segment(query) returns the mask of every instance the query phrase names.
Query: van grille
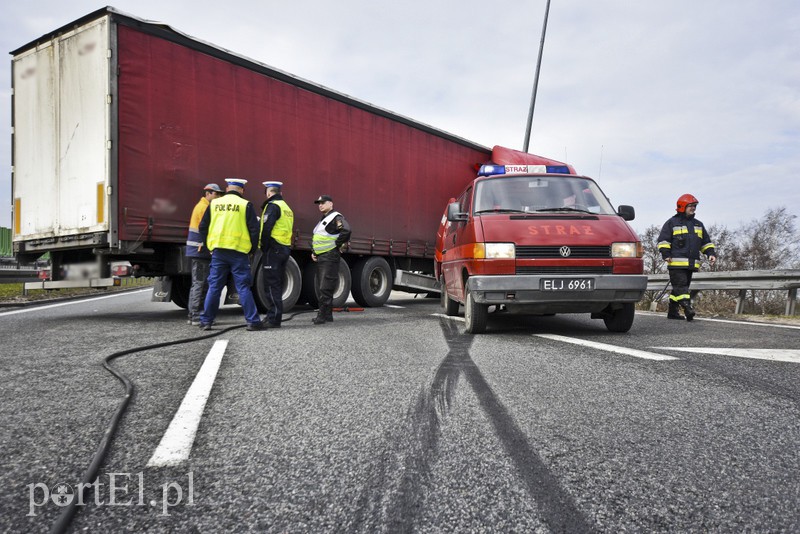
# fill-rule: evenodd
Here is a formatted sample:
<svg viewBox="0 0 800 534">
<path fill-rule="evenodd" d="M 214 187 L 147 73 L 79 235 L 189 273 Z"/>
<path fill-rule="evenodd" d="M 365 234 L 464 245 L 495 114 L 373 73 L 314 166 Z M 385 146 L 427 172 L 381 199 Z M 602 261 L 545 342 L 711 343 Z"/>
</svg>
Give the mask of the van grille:
<svg viewBox="0 0 800 534">
<path fill-rule="evenodd" d="M 581 274 L 612 274 L 612 267 L 594 266 L 517 266 L 515 272 L 519 275 L 533 275 L 554 274 L 558 275 Z"/>
<path fill-rule="evenodd" d="M 560 246 L 516 246 L 516 258 L 561 258 Z M 570 251 L 569 258 L 607 258 L 611 257 L 610 246 L 569 246 Z"/>
</svg>

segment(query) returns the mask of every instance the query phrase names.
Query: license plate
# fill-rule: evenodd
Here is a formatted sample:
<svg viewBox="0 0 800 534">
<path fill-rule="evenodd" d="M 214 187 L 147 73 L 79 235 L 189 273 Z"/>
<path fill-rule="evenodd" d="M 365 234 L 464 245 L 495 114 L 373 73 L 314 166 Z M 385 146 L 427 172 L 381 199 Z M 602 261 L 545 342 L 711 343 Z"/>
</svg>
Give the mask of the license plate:
<svg viewBox="0 0 800 534">
<path fill-rule="evenodd" d="M 592 279 L 580 278 L 559 278 L 555 279 L 540 279 L 540 290 L 545 291 L 591 291 L 595 289 L 594 280 Z"/>
</svg>

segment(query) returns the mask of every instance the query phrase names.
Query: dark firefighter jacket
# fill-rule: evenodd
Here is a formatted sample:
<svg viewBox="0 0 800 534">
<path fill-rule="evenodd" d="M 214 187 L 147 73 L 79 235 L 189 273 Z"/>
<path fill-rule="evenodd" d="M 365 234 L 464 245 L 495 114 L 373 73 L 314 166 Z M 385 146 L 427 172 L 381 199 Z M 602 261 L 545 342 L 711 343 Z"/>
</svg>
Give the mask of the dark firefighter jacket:
<svg viewBox="0 0 800 534">
<path fill-rule="evenodd" d="M 716 256 L 715 247 L 708 232 L 702 222 L 692 217 L 687 217 L 682 213 L 678 213 L 665 222 L 658 238 L 658 247 L 663 259 L 671 258 L 668 269 L 687 269 L 697 271 L 700 267 L 700 254 L 704 253 L 708 256 Z"/>
</svg>

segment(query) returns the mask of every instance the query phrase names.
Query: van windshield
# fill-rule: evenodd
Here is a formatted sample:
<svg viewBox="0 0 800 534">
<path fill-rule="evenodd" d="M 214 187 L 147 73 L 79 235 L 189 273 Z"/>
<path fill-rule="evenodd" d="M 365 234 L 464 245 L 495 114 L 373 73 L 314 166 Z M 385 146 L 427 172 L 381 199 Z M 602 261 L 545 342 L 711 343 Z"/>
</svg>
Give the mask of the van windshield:
<svg viewBox="0 0 800 534">
<path fill-rule="evenodd" d="M 494 178 L 478 182 L 473 205 L 475 214 L 490 213 L 580 212 L 614 215 L 616 212 L 606 197 L 594 181 L 585 178 L 566 176 L 520 176 L 514 177 Z"/>
</svg>

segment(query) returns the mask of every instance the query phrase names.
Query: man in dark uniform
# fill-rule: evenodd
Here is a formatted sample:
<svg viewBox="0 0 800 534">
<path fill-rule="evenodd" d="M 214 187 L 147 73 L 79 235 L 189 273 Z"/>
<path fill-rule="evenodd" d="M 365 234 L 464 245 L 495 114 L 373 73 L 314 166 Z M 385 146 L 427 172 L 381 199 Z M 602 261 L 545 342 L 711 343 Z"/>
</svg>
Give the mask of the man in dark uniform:
<svg viewBox="0 0 800 534">
<path fill-rule="evenodd" d="M 313 230 L 312 245 L 312 260 L 317 262 L 317 282 L 319 302 L 318 315 L 312 320 L 313 324 L 318 325 L 333 321 L 332 310 L 333 295 L 338 283 L 338 275 L 341 252 L 345 250 L 350 238 L 351 232 L 349 225 L 341 214 L 333 210 L 333 199 L 328 195 L 322 195 L 315 201 L 323 217 Z"/>
<path fill-rule="evenodd" d="M 272 181 L 263 183 L 266 189 L 266 201 L 262 210 L 261 227 L 259 238 L 260 248 L 263 254 L 261 264 L 267 288 L 267 303 L 269 307 L 262 325 L 266 328 L 279 328 L 281 324 L 283 307 L 282 296 L 286 264 L 290 256 L 294 216 L 292 211 L 281 195 L 283 182 Z"/>
<path fill-rule="evenodd" d="M 677 201 L 677 214 L 664 223 L 658 238 L 658 248 L 667 263 L 672 287 L 667 318 L 683 320 L 678 308 L 683 307 L 687 322 L 693 320 L 695 312 L 691 304 L 691 295 L 689 289 L 693 272 L 700 269 L 700 254 L 705 253 L 712 268 L 716 261 L 715 247 L 707 230 L 701 222 L 694 218 L 698 201 L 692 194 L 684 194 Z"/>
</svg>

